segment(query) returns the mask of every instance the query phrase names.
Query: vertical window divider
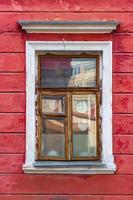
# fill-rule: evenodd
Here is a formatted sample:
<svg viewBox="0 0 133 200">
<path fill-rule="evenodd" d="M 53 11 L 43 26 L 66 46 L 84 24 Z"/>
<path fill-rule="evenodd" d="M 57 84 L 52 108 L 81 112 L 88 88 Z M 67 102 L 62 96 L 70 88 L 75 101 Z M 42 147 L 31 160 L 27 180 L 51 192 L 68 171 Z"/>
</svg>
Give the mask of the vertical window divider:
<svg viewBox="0 0 133 200">
<path fill-rule="evenodd" d="M 71 94 L 68 90 L 67 93 L 67 100 L 68 104 L 67 105 L 67 109 L 68 123 L 68 134 L 67 132 L 68 136 L 68 160 L 71 160 L 72 154 L 72 101 Z"/>
</svg>

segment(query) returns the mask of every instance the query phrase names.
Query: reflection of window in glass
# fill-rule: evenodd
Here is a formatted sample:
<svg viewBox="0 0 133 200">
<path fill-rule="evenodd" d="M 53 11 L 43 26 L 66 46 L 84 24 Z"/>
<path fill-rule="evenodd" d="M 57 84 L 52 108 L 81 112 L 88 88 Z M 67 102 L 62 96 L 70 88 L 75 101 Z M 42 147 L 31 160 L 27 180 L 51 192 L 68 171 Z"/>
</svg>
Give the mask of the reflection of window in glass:
<svg viewBox="0 0 133 200">
<path fill-rule="evenodd" d="M 66 55 L 62 56 L 56 55 L 43 55 L 39 57 L 39 62 L 40 64 L 39 69 L 39 74 L 38 103 L 39 112 L 38 119 L 38 160 L 96 160 L 100 159 L 99 132 L 98 123 L 99 125 L 99 107 L 98 105 L 100 93 L 98 88 L 99 86 L 99 76 L 98 72 L 99 62 L 99 56 L 95 55 L 88 55 L 72 56 Z"/>
<path fill-rule="evenodd" d="M 74 69 L 73 67 L 73 71 L 72 75 L 75 75 L 80 73 L 80 67 L 75 67 Z"/>
<path fill-rule="evenodd" d="M 74 87 L 78 87 L 78 85 L 81 85 L 80 87 L 88 87 L 87 83 L 89 82 L 93 82 L 93 86 L 91 87 L 95 87 L 96 85 L 96 58 L 86 58 L 88 57 L 83 58 L 75 57 L 77 58 L 71 57 L 65 57 L 67 56 L 61 57 L 56 57 L 53 56 L 49 57 L 42 57 L 41 61 L 40 59 L 41 70 L 40 74 L 41 80 L 41 87 L 47 88 L 51 88 L 53 87 L 58 88 L 63 87 L 61 88 Z"/>
</svg>

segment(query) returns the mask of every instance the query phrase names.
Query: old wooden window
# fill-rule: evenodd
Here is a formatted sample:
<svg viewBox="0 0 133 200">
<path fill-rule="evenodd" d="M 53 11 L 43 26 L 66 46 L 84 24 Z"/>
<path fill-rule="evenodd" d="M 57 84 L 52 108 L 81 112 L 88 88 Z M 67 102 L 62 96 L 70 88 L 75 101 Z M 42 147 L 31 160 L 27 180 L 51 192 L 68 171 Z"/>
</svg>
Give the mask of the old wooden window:
<svg viewBox="0 0 133 200">
<path fill-rule="evenodd" d="M 100 160 L 100 144 L 99 129 L 100 131 L 99 122 L 99 103 L 100 96 L 99 73 L 99 56 L 97 55 L 80 54 L 76 55 L 59 55 L 50 54 L 39 56 L 39 83 L 37 88 L 38 98 L 38 125 L 37 134 L 38 138 L 37 159 L 40 160 L 69 160 L 67 161 L 76 160 Z"/>
</svg>

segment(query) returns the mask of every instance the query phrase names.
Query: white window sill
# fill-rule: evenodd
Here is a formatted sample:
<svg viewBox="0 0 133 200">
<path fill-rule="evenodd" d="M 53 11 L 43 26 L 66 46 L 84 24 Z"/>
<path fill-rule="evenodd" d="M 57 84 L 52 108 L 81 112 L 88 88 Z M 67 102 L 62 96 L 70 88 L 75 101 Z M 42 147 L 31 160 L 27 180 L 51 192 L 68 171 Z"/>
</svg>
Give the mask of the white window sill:
<svg viewBox="0 0 133 200">
<path fill-rule="evenodd" d="M 49 165 L 44 163 L 46 162 L 39 163 L 35 163 L 35 164 L 31 166 L 27 165 L 23 165 L 24 174 L 25 173 L 42 174 L 114 174 L 116 170 L 116 167 L 114 163 L 110 164 L 111 165 L 106 165 L 100 162 L 93 162 L 87 165 L 86 164 L 82 166 L 76 165 L 78 166 L 71 165 L 65 166 L 67 165 L 59 165 L 57 162 L 57 165 L 52 165 L 54 164 L 47 166 Z"/>
</svg>

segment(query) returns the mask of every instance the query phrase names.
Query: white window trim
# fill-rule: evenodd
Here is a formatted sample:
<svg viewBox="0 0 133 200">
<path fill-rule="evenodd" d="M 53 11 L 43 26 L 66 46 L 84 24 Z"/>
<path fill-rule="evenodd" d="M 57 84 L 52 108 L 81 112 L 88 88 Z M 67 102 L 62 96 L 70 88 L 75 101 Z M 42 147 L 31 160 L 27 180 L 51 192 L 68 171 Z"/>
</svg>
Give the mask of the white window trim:
<svg viewBox="0 0 133 200">
<path fill-rule="evenodd" d="M 49 41 L 51 42 L 45 41 L 27 41 L 26 44 L 26 158 L 25 163 L 23 167 L 25 173 L 64 173 L 62 174 L 69 173 L 74 174 L 78 173 L 85 174 L 112 174 L 115 172 L 116 168 L 114 161 L 113 153 L 112 148 L 112 42 L 110 41 L 68 41 Z M 36 98 L 35 93 L 35 81 L 37 72 L 36 55 L 36 51 L 66 51 L 64 52 L 71 51 L 88 51 L 92 52 L 93 51 L 102 53 L 102 62 L 101 66 L 102 78 L 102 105 L 101 109 L 102 121 L 102 161 L 103 167 L 99 167 L 98 164 L 96 166 L 92 165 L 88 166 L 82 168 L 82 167 L 68 169 L 67 167 L 60 168 L 60 167 L 53 168 L 43 167 L 34 167 L 36 152 L 36 125 L 35 102 Z"/>
</svg>

